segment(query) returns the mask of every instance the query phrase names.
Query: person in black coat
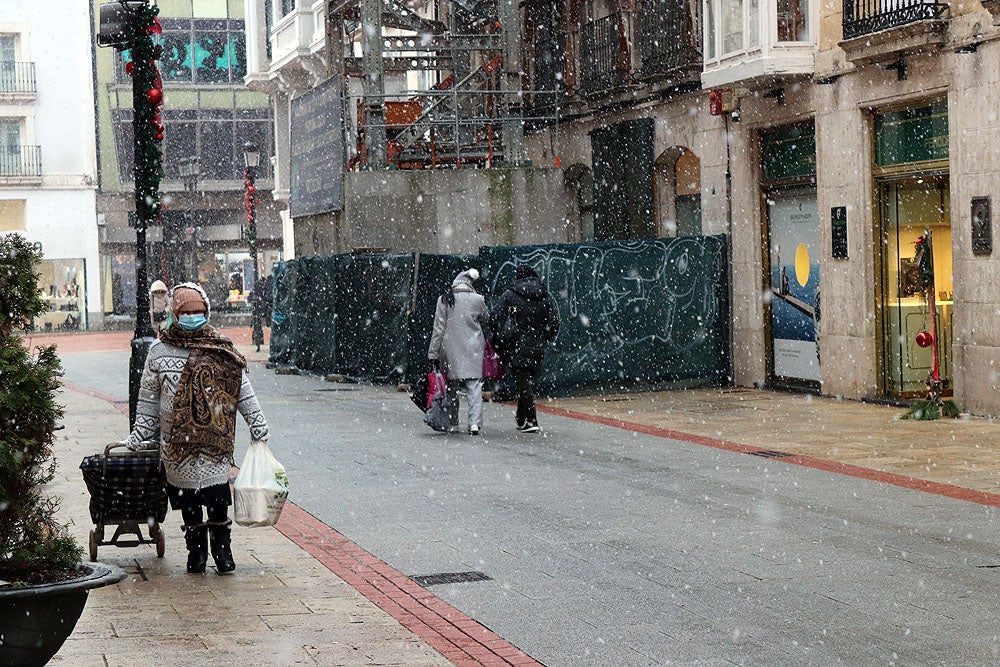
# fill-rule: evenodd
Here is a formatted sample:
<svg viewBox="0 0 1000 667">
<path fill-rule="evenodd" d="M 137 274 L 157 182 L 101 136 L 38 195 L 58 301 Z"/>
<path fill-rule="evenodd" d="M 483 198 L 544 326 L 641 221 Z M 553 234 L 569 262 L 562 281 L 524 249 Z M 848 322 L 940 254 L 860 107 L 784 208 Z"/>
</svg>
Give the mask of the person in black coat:
<svg viewBox="0 0 1000 667">
<path fill-rule="evenodd" d="M 518 430 L 527 433 L 539 432 L 535 403 L 533 397 L 532 382 L 543 361 L 546 345 L 557 336 L 559 328 L 559 318 L 554 302 L 534 269 L 523 263 L 515 268 L 515 281 L 501 296 L 491 313 L 491 328 L 494 333 L 494 344 L 505 368 L 511 372 L 515 381 L 518 398 L 516 420 Z"/>
</svg>

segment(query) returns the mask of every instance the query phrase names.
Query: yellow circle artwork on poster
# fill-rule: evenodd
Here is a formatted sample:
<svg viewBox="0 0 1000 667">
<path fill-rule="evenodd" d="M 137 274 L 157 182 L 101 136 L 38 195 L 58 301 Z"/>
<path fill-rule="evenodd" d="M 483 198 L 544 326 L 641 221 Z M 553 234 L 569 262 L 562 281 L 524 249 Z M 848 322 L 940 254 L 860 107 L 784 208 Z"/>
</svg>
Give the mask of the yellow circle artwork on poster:
<svg viewBox="0 0 1000 667">
<path fill-rule="evenodd" d="M 796 248 L 795 259 L 795 270 L 796 278 L 800 286 L 805 286 L 809 280 L 810 272 L 810 261 L 808 249 L 804 243 L 800 243 Z"/>
</svg>

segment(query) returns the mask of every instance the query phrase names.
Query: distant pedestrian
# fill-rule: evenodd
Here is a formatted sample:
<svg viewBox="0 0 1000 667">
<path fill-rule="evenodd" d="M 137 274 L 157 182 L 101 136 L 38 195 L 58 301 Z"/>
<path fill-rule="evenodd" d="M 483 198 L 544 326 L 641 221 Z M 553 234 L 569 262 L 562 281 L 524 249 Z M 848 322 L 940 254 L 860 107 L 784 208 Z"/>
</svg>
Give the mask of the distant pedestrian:
<svg viewBox="0 0 1000 667">
<path fill-rule="evenodd" d="M 529 433 L 539 432 L 532 382 L 542 363 L 547 343 L 555 338 L 559 329 L 558 313 L 554 303 L 535 270 L 527 264 L 521 264 L 515 268 L 515 282 L 503 293 L 492 311 L 491 328 L 495 336 L 502 336 L 495 343 L 505 369 L 513 375 L 518 396 L 516 416 L 516 426 L 519 431 Z"/>
<path fill-rule="evenodd" d="M 433 331 L 427 355 L 433 367 L 442 369 L 448 380 L 448 392 L 452 399 L 453 411 L 450 416 L 451 430 L 459 430 L 459 408 L 457 394 L 460 383 L 466 388 L 468 407 L 468 434 L 478 435 L 482 428 L 483 355 L 485 340 L 482 327 L 490 321 L 483 296 L 476 292 L 473 282 L 479 278 L 479 271 L 473 268 L 458 274 L 450 287 L 437 301 Z"/>
<path fill-rule="evenodd" d="M 168 289 L 165 283 L 160 280 L 155 280 L 149 288 L 150 310 L 150 315 L 151 323 L 156 334 L 169 326 L 169 302 Z"/>
<path fill-rule="evenodd" d="M 193 283 L 182 283 L 171 291 L 172 322 L 149 350 L 141 381 L 134 428 L 126 442 L 130 449 L 138 449 L 161 428 L 160 453 L 168 484 L 168 494 L 172 508 L 181 511 L 188 554 L 186 571 L 197 574 L 205 572 L 210 538 L 212 555 L 219 574 L 228 574 L 236 568 L 231 549 L 228 508 L 232 503 L 229 481 L 234 449 L 237 410 L 248 423 L 252 440 L 268 440 L 268 426 L 246 374 L 246 360 L 235 348 L 232 342 L 207 323 L 210 315 L 210 302 L 201 287 Z M 207 522 L 203 515 L 203 505 L 207 510 Z"/>
</svg>

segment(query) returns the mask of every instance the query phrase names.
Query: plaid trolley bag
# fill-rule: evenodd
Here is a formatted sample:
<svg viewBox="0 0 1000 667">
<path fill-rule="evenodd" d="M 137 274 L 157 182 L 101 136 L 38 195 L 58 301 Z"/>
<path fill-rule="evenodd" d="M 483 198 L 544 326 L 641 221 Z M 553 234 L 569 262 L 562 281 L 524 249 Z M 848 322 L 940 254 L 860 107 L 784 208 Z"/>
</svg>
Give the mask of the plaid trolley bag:
<svg viewBox="0 0 1000 667">
<path fill-rule="evenodd" d="M 165 519 L 167 511 L 167 483 L 160 461 L 158 449 L 148 449 L 112 455 L 110 450 L 125 446 L 114 443 L 106 447 L 104 453 L 85 457 L 80 465 L 85 482 L 91 497 L 89 508 L 95 527 L 89 534 L 89 553 L 91 561 L 97 561 L 97 546 L 111 545 L 119 547 L 132 547 L 144 544 L 155 544 L 157 557 L 163 557 L 165 550 L 164 534 L 159 524 Z M 118 525 L 110 540 L 105 541 L 105 525 Z M 141 524 L 148 527 L 149 539 L 144 538 L 140 529 Z M 122 535 L 135 535 L 136 540 L 121 540 Z"/>
</svg>

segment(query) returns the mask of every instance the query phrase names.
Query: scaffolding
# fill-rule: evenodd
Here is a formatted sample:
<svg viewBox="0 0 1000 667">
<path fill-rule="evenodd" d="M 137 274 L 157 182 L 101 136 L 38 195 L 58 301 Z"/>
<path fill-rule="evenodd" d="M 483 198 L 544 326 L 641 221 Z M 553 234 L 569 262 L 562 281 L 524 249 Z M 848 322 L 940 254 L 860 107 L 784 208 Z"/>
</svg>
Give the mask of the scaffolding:
<svg viewBox="0 0 1000 667">
<path fill-rule="evenodd" d="M 517 0 L 350 0 L 330 8 L 328 38 L 333 46 L 328 54 L 336 59 L 336 43 L 343 44 L 341 63 L 331 62 L 332 70 L 359 81 L 348 94 L 348 106 L 355 114 L 356 153 L 349 162 L 348 169 L 484 168 L 525 165 L 524 129 L 553 124 L 556 128 L 553 150 L 556 167 L 561 90 L 525 90 L 521 54 L 522 42 Z M 399 92 L 386 92 L 386 75 L 409 82 L 421 79 L 424 85 L 406 86 Z M 353 52 L 360 45 L 360 56 Z"/>
</svg>

